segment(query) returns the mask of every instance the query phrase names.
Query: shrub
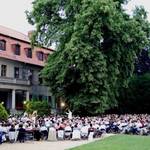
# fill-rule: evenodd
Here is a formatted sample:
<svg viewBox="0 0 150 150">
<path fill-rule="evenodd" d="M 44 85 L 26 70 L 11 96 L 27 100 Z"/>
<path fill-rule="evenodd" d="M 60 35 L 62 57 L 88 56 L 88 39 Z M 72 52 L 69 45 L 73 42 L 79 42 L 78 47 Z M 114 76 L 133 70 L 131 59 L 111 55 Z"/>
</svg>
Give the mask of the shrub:
<svg viewBox="0 0 150 150">
<path fill-rule="evenodd" d="M 2 104 L 1 102 L 0 104 L 0 120 L 6 120 L 8 118 L 8 114 L 5 108 Z"/>
<path fill-rule="evenodd" d="M 32 101 L 27 101 L 25 105 L 25 109 L 27 113 L 31 114 L 35 111 L 37 111 L 37 114 L 40 116 L 46 115 L 50 115 L 51 111 L 49 103 L 45 100 L 41 101 L 37 100 L 30 100 Z"/>
</svg>

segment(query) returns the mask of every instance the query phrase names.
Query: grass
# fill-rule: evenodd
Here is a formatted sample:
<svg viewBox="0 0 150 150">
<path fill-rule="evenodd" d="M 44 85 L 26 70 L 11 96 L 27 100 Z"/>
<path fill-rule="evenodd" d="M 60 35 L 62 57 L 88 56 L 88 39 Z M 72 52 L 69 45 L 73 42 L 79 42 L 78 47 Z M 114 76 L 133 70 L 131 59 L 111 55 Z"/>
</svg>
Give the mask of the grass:
<svg viewBox="0 0 150 150">
<path fill-rule="evenodd" d="M 112 136 L 107 138 L 103 140 L 95 141 L 95 142 L 80 146 L 81 147 L 78 147 L 70 149 L 71 150 L 150 150 L 150 136 L 140 136 L 124 135 L 115 135 L 117 136 Z"/>
</svg>

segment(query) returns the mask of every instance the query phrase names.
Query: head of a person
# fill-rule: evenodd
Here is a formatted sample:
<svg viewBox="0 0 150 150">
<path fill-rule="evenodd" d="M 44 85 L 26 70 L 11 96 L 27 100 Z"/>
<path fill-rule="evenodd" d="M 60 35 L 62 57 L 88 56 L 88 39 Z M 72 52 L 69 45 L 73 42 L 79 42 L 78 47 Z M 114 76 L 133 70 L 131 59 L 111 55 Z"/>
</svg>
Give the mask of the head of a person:
<svg viewBox="0 0 150 150">
<path fill-rule="evenodd" d="M 22 128 L 23 126 L 23 124 L 19 124 L 19 128 Z"/>
<path fill-rule="evenodd" d="M 13 123 L 11 126 L 11 128 L 14 128 L 15 127 Z"/>
</svg>

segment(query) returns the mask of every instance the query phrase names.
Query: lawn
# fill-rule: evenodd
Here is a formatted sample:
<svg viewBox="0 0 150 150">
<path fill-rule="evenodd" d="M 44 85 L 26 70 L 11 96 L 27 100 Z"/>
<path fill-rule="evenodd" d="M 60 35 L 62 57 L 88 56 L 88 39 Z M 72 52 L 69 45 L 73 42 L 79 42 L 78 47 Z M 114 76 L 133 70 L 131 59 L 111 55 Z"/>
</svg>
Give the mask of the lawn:
<svg viewBox="0 0 150 150">
<path fill-rule="evenodd" d="M 123 135 L 114 135 L 116 136 L 112 136 L 107 138 L 103 140 L 96 141 L 92 143 L 88 144 L 78 147 L 77 147 L 69 150 L 150 150 L 150 136 L 139 136 Z"/>
</svg>

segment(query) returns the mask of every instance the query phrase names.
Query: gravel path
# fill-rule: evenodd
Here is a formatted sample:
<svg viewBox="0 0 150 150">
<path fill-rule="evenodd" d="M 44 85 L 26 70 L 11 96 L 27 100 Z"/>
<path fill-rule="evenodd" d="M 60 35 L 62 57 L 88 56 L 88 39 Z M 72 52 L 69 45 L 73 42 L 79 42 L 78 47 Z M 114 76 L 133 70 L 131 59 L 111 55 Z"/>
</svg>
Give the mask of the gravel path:
<svg viewBox="0 0 150 150">
<path fill-rule="evenodd" d="M 32 141 L 31 143 L 31 141 L 23 143 L 16 143 L 12 144 L 8 143 L 3 143 L 5 144 L 0 145 L 0 150 L 63 150 L 75 147 L 80 145 L 89 143 L 94 141 L 99 140 L 99 139 L 93 139 L 95 140 L 90 141 L 86 140 L 82 141 L 84 140 L 76 141 L 58 141 L 54 142 L 44 141 L 38 141 L 40 142 Z M 112 136 L 112 134 L 106 135 L 105 135 L 101 138 L 99 138 L 101 139 L 105 138 L 109 136 Z"/>
</svg>

